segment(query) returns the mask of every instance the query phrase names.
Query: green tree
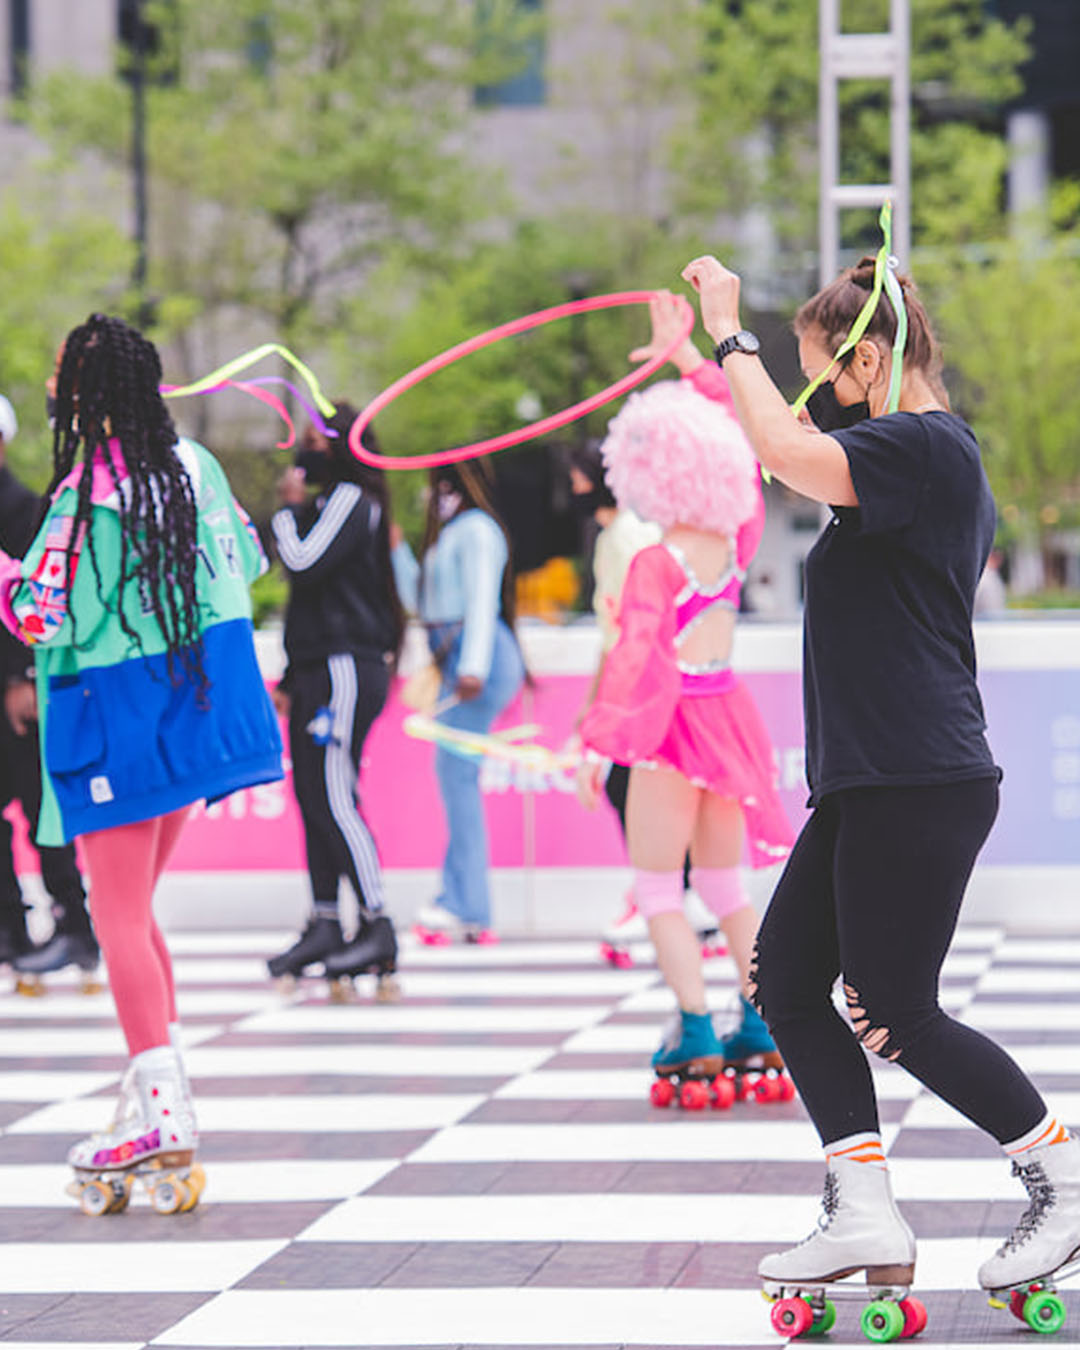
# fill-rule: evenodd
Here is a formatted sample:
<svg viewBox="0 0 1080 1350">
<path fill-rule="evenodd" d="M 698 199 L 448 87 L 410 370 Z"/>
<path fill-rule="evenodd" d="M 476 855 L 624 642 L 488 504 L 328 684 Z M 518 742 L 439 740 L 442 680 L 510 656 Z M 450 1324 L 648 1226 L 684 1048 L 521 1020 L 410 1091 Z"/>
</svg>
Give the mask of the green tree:
<svg viewBox="0 0 1080 1350">
<path fill-rule="evenodd" d="M 130 248 L 117 229 L 96 215 L 79 208 L 50 219 L 41 203 L 36 209 L 10 191 L 0 203 L 0 256 L 5 259 L 4 282 L 0 289 L 0 390 L 13 402 L 20 424 L 19 434 L 11 449 L 10 460 L 17 473 L 39 489 L 48 481 L 52 446 L 45 427 L 44 382 L 52 368 L 57 345 L 69 329 L 95 309 L 109 306 L 116 298 L 116 278 L 124 275 L 130 262 Z"/>
<path fill-rule="evenodd" d="M 480 28 L 473 8 L 451 0 L 397 0 L 391 5 L 368 0 L 217 0 L 146 0 L 145 16 L 156 23 L 160 41 L 151 63 L 148 96 L 148 158 L 152 173 L 151 289 L 165 295 L 192 297 L 194 310 L 227 312 L 289 344 L 309 344 L 337 326 L 342 295 L 354 291 L 391 241 L 430 266 L 452 254 L 494 191 L 467 156 L 462 133 L 473 87 L 512 71 L 533 28 L 509 0 L 487 0 Z M 115 76 L 89 80 L 65 71 L 35 84 L 29 101 L 33 123 L 54 147 L 76 154 L 93 151 L 115 166 L 127 164 L 130 118 L 130 90 Z"/>
<path fill-rule="evenodd" d="M 969 418 L 980 439 L 988 471 L 1005 524 L 1030 538 L 1063 525 L 1080 526 L 1080 402 L 1075 395 L 1080 366 L 1080 232 L 1069 232 L 1033 251 L 1026 242 L 1002 246 L 983 255 L 929 270 L 925 283 L 942 330 L 949 367 L 956 373 L 957 408 Z"/>
<path fill-rule="evenodd" d="M 697 85 L 699 116 L 679 150 L 684 208 L 703 218 L 764 206 L 782 247 L 800 249 L 816 235 L 818 47 L 817 5 L 801 0 L 707 0 L 699 6 L 689 6 L 686 21 L 699 23 L 705 59 Z M 913 241 L 917 244 L 957 243 L 999 232 L 1005 155 L 1000 128 L 1000 108 L 1022 88 L 1017 70 L 1027 55 L 1027 21 L 1010 26 L 990 14 L 983 0 L 911 0 L 913 120 L 911 144 Z M 845 80 L 841 86 L 841 175 L 849 181 L 888 181 L 888 92 L 885 84 Z M 888 0 L 845 0 L 842 12 L 846 31 L 885 31 L 888 23 Z M 847 240 L 859 244 L 875 236 L 871 212 L 861 219 L 853 212 Z"/>
</svg>

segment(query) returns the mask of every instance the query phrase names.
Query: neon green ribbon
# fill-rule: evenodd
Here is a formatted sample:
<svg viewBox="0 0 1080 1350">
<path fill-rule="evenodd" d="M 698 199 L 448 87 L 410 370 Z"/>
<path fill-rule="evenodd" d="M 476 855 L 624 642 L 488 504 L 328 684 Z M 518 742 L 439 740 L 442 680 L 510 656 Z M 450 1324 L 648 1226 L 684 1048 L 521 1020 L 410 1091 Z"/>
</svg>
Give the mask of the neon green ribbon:
<svg viewBox="0 0 1080 1350">
<path fill-rule="evenodd" d="M 892 255 L 892 201 L 887 199 L 880 210 L 879 222 L 883 235 L 883 243 L 875 258 L 874 280 L 870 295 L 859 312 L 846 338 L 830 362 L 803 390 L 792 405 L 792 411 L 796 416 L 833 368 L 862 338 L 875 312 L 884 289 L 894 310 L 897 320 L 897 331 L 892 350 L 892 368 L 890 382 L 888 412 L 896 412 L 899 403 L 903 353 L 906 343 L 908 323 L 902 292 L 895 273 L 897 262 Z"/>
<path fill-rule="evenodd" d="M 231 360 L 206 376 L 190 384 L 173 388 L 162 396 L 169 398 L 176 398 L 201 393 L 216 387 L 271 354 L 278 355 L 291 365 L 307 384 L 320 411 L 326 416 L 333 416 L 336 408 L 323 394 L 316 376 L 303 362 L 285 347 L 276 343 L 266 343 Z"/>
</svg>

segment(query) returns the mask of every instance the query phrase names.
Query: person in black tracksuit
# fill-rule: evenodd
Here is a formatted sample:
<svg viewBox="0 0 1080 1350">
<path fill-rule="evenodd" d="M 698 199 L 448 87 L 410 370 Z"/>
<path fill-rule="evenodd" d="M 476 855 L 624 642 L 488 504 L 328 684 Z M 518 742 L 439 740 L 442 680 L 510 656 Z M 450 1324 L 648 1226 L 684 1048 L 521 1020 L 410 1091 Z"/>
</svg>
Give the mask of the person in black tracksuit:
<svg viewBox="0 0 1080 1350">
<path fill-rule="evenodd" d="M 38 848 L 42 879 L 53 903 L 54 932 L 40 947 L 33 948 L 28 937 L 22 893 L 14 865 L 11 823 L 0 815 L 0 963 L 11 963 L 21 974 L 36 975 L 76 964 L 88 971 L 98 966 L 99 954 L 86 907 L 86 895 L 73 846 Z M 0 627 L 0 687 L 3 693 L 3 708 L 0 712 L 0 811 L 18 799 L 34 840 L 40 810 L 42 789 L 32 653 L 12 635 Z M 2 401 L 0 424 L 0 549 L 14 557 L 22 557 L 33 538 L 42 514 L 41 498 L 16 478 L 3 459 L 15 427 L 14 415 L 6 399 Z"/>
<path fill-rule="evenodd" d="M 331 439 L 309 426 L 295 466 L 286 471 L 278 487 L 283 505 L 271 521 L 278 554 L 290 578 L 290 593 L 285 622 L 286 672 L 274 696 L 281 712 L 287 712 L 294 787 L 303 822 L 313 908 L 307 926 L 296 943 L 268 962 L 271 976 L 298 975 L 308 966 L 323 964 L 328 977 L 351 976 L 369 969 L 386 976 L 395 969 L 396 943 L 392 922 L 383 912 L 383 880 L 375 842 L 360 809 L 357 786 L 364 740 L 385 702 L 406 624 L 390 564 L 389 498 L 382 473 L 356 460 L 348 448 L 348 432 L 356 414 L 348 404 L 340 404 L 327 426 L 338 434 Z M 345 944 L 338 909 L 338 886 L 342 876 L 350 881 L 359 904 L 360 927 L 352 942 Z M 365 445 L 374 446 L 374 436 L 365 432 Z"/>
</svg>

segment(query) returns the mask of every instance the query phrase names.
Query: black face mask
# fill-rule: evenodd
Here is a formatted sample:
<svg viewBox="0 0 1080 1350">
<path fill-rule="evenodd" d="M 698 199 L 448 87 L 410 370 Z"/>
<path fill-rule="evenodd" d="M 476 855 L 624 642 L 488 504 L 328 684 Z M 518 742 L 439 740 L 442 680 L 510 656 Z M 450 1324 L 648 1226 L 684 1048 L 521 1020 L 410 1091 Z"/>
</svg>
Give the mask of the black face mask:
<svg viewBox="0 0 1080 1350">
<path fill-rule="evenodd" d="M 314 486 L 327 485 L 333 480 L 333 464 L 330 454 L 310 449 L 301 449 L 295 455 L 295 465 L 304 472 L 306 482 Z"/>
<path fill-rule="evenodd" d="M 850 405 L 843 405 L 838 401 L 833 381 L 826 381 L 819 385 L 806 402 L 806 408 L 817 428 L 826 433 L 850 427 L 870 417 L 869 404 L 865 399 Z"/>
</svg>

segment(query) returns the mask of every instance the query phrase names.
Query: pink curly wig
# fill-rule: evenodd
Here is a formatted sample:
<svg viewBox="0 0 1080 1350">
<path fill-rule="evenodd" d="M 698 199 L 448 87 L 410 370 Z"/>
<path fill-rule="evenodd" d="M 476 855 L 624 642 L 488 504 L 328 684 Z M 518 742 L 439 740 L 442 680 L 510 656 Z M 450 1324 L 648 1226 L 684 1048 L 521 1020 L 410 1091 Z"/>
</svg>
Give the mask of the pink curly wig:
<svg viewBox="0 0 1080 1350">
<path fill-rule="evenodd" d="M 607 482 L 620 506 L 628 506 L 638 515 L 665 528 L 679 524 L 730 536 L 754 513 L 757 502 L 758 465 L 738 421 L 720 404 L 702 395 L 686 381 L 661 381 L 640 393 L 632 393 L 621 411 L 611 421 L 602 448 Z"/>
</svg>

